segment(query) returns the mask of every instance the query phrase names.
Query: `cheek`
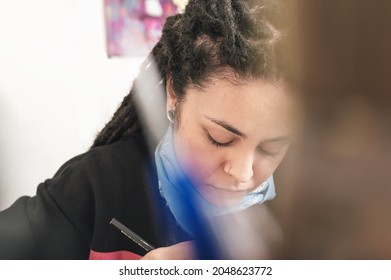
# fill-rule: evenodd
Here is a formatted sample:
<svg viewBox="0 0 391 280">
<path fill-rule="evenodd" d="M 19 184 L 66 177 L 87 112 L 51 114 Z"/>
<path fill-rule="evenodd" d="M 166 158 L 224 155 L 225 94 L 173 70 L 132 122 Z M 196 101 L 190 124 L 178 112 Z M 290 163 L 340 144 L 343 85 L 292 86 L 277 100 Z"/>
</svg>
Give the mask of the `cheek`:
<svg viewBox="0 0 391 280">
<path fill-rule="evenodd" d="M 176 132 L 175 137 L 175 148 L 178 160 L 182 168 L 192 177 L 198 181 L 201 181 L 217 170 L 221 164 L 217 153 L 216 152 L 214 147 L 209 143 L 207 139 L 204 139 L 202 133 L 198 132 L 197 133 L 189 131 L 190 130 L 181 129 Z"/>
<path fill-rule="evenodd" d="M 257 186 L 264 182 L 270 177 L 274 170 L 274 168 L 270 165 L 265 165 L 265 164 L 261 167 L 257 165 L 254 166 L 254 171 L 253 176 L 254 186 Z"/>
<path fill-rule="evenodd" d="M 281 161 L 281 159 L 275 159 L 268 157 L 262 157 L 261 159 L 257 160 L 255 164 L 254 165 L 254 171 L 253 178 L 255 186 L 259 185 L 268 179 L 274 172 L 279 165 Z"/>
</svg>

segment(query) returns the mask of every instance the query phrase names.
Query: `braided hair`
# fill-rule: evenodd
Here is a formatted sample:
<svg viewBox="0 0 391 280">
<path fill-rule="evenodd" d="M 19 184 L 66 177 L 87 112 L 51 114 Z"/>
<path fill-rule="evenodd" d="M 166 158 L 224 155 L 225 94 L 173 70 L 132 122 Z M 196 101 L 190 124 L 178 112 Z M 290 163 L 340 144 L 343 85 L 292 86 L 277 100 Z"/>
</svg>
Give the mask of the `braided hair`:
<svg viewBox="0 0 391 280">
<path fill-rule="evenodd" d="M 153 61 L 162 79 L 162 85 L 166 86 L 168 74 L 170 78 L 170 85 L 179 102 L 184 99 L 186 89 L 189 85 L 202 87 L 207 80 L 220 71 L 228 72 L 239 78 L 263 78 L 269 80 L 277 80 L 281 78 L 281 68 L 279 64 L 278 48 L 280 39 L 278 26 L 281 12 L 278 1 L 274 0 L 189 0 L 184 12 L 167 18 L 163 28 L 161 39 L 154 47 L 140 68 L 139 75 L 135 80 L 129 93 L 124 99 L 112 118 L 98 134 L 91 148 L 106 145 L 129 138 L 132 134 L 142 132 L 134 96 L 137 81 L 154 74 L 149 66 Z"/>
</svg>

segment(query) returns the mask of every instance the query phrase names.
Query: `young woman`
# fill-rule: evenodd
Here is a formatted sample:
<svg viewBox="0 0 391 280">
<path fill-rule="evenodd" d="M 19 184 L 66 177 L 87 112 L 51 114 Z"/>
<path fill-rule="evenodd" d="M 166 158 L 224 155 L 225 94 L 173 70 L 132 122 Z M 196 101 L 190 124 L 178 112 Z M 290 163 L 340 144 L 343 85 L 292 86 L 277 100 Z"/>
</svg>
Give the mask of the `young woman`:
<svg viewBox="0 0 391 280">
<path fill-rule="evenodd" d="M 190 193 L 197 197 L 203 212 L 213 216 L 240 211 L 273 198 L 275 193 L 272 175 L 288 151 L 291 122 L 292 96 L 288 93 L 280 63 L 281 35 L 276 24 L 278 8 L 276 1 L 242 0 L 223 1 L 219 0 L 190 0 L 183 14 L 168 18 L 164 26 L 162 37 L 144 63 L 135 82 L 146 81 L 155 74 L 150 64 L 155 64 L 161 80 L 156 83 L 133 87 L 111 120 L 98 135 L 89 151 L 66 162 L 53 177 L 39 185 L 35 197 L 21 197 L 8 209 L 0 213 L 0 257 L 30 259 L 96 259 L 119 258 L 136 259 L 140 258 L 185 259 L 194 257 L 191 240 L 196 238 L 191 222 L 183 215 L 184 193 L 173 174 L 187 177 L 191 183 Z M 156 145 L 147 138 L 134 97 L 136 93 L 154 98 L 160 85 L 165 90 L 168 124 Z M 157 248 L 147 254 L 143 248 L 128 239 L 109 223 L 114 217 Z"/>
</svg>

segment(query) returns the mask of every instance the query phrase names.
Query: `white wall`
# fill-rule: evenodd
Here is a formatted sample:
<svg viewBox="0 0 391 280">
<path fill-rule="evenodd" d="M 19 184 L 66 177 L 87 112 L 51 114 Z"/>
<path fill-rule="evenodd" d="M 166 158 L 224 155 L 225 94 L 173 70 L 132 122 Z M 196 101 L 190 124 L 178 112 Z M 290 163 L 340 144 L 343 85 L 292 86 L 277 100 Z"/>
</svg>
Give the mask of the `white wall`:
<svg viewBox="0 0 391 280">
<path fill-rule="evenodd" d="M 103 0 L 26 0 L 10 1 L 0 0 L 0 210 L 7 207 L 21 195 L 34 195 L 38 184 L 53 175 L 64 162 L 74 156 L 87 150 L 96 134 L 110 118 L 129 89 L 143 58 L 134 58 L 108 59 L 106 54 Z"/>
</svg>

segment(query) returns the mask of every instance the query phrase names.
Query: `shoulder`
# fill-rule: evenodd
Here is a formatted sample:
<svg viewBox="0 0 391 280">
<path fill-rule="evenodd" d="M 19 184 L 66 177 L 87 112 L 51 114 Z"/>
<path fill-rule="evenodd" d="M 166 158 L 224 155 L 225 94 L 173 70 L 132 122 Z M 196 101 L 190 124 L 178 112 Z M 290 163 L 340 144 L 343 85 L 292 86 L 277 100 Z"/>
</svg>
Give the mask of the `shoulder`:
<svg viewBox="0 0 391 280">
<path fill-rule="evenodd" d="M 98 176 L 108 172 L 116 171 L 116 173 L 124 169 L 140 169 L 151 161 L 150 157 L 150 153 L 148 150 L 143 137 L 137 134 L 126 140 L 116 142 L 110 145 L 100 146 L 92 149 L 82 154 L 76 156 L 64 163 L 56 173 L 54 177 L 55 178 L 69 172 L 83 173 L 86 176 Z"/>
<path fill-rule="evenodd" d="M 45 181 L 44 189 L 62 212 L 88 241 L 94 238 L 96 244 L 105 244 L 110 228 L 108 223 L 112 217 L 120 217 L 122 221 L 130 223 L 134 209 L 142 209 L 147 201 L 146 185 L 150 183 L 149 167 L 151 162 L 148 150 L 141 136 L 137 135 L 127 140 L 117 142 L 110 145 L 103 146 L 92 149 L 71 159 L 64 164 L 51 179 Z M 122 218 L 125 212 L 129 220 Z"/>
<path fill-rule="evenodd" d="M 80 205 L 85 208 L 91 207 L 95 208 L 97 203 L 110 207 L 119 201 L 123 201 L 125 197 L 133 197 L 142 196 L 145 191 L 145 186 L 153 175 L 154 165 L 142 137 L 136 135 L 127 140 L 121 141 L 108 145 L 95 148 L 88 151 L 71 159 L 61 166 L 61 167 L 52 178 L 45 181 L 45 184 L 52 197 L 56 200 L 59 205 L 68 205 L 72 211 L 75 204 Z"/>
</svg>

